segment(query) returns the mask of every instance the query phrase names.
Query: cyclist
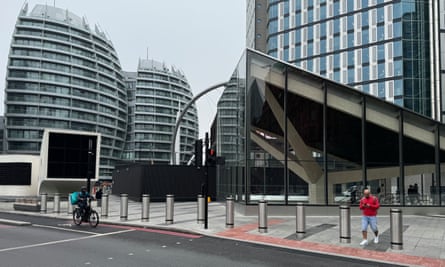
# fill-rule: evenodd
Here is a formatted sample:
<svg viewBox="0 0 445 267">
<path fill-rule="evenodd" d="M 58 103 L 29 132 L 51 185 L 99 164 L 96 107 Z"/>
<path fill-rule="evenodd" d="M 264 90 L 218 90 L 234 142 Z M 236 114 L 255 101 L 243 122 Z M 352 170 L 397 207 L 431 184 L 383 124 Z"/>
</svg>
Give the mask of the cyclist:
<svg viewBox="0 0 445 267">
<path fill-rule="evenodd" d="M 82 217 L 84 217 L 85 214 L 88 214 L 90 207 L 88 201 L 89 198 L 92 198 L 87 190 L 86 186 L 82 186 L 81 189 L 81 190 L 78 195 L 78 202 L 77 202 L 79 209 L 80 207 Z"/>
</svg>

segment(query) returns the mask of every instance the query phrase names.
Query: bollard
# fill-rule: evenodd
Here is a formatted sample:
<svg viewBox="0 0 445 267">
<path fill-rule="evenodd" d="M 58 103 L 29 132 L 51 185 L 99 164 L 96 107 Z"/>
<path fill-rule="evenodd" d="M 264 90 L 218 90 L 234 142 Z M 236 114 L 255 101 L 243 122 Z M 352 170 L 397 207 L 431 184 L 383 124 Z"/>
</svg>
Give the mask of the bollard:
<svg viewBox="0 0 445 267">
<path fill-rule="evenodd" d="M 71 194 L 68 194 L 67 209 L 67 214 L 70 215 L 73 213 L 73 205 L 71 203 Z"/>
<path fill-rule="evenodd" d="M 199 224 L 203 224 L 205 221 L 205 199 L 203 195 L 198 195 L 197 198 L 197 206 L 198 204 L 197 213 L 197 223 Z"/>
<path fill-rule="evenodd" d="M 401 209 L 391 208 L 390 211 L 390 221 L 391 243 L 391 249 L 403 250 L 403 228 L 402 211 Z"/>
<path fill-rule="evenodd" d="M 46 213 L 47 211 L 47 193 L 41 193 L 40 196 L 41 196 L 40 207 L 40 213 Z"/>
<path fill-rule="evenodd" d="M 54 198 L 53 203 L 54 201 L 53 212 L 56 213 L 60 213 L 60 193 L 56 193 L 54 194 Z"/>
<path fill-rule="evenodd" d="M 148 194 L 143 194 L 142 197 L 142 208 L 141 221 L 147 222 L 148 220 L 149 222 L 149 213 L 150 199 L 150 195 Z"/>
<path fill-rule="evenodd" d="M 258 205 L 259 210 L 258 213 L 259 218 L 258 219 L 258 224 L 259 224 L 258 228 L 260 233 L 267 233 L 267 227 L 268 229 L 267 220 L 267 201 L 265 200 L 259 200 Z"/>
<path fill-rule="evenodd" d="M 339 232 L 340 238 L 340 243 L 351 243 L 351 230 L 350 226 L 351 223 L 350 206 L 346 205 L 341 205 L 340 208 L 340 221 L 339 225 L 340 233 Z"/>
<path fill-rule="evenodd" d="M 297 203 L 296 212 L 296 234 L 297 238 L 300 238 L 304 237 L 305 233 L 306 222 L 305 213 L 305 205 L 304 207 L 303 203 Z"/>
<path fill-rule="evenodd" d="M 234 198 L 231 196 L 230 196 L 226 198 L 226 228 L 233 228 L 234 226 Z"/>
<path fill-rule="evenodd" d="M 108 217 L 108 194 L 104 193 L 102 196 L 101 215 L 103 218 Z"/>
<path fill-rule="evenodd" d="M 120 196 L 121 197 L 120 202 L 120 220 L 122 221 L 126 221 L 128 218 L 128 194 L 121 193 Z"/>
<path fill-rule="evenodd" d="M 166 220 L 166 224 L 173 224 L 174 208 L 174 195 L 170 194 L 166 195 L 166 217 L 165 222 Z"/>
</svg>

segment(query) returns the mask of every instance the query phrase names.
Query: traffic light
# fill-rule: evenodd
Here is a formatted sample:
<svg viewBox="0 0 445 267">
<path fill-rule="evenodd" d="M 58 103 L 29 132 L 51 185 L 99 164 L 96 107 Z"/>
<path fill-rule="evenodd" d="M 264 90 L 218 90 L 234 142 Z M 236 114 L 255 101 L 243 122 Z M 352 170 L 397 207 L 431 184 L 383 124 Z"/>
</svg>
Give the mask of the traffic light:
<svg viewBox="0 0 445 267">
<path fill-rule="evenodd" d="M 195 141 L 195 167 L 199 168 L 200 167 L 202 166 L 202 147 L 203 143 L 201 139 L 199 139 Z"/>
<path fill-rule="evenodd" d="M 209 149 L 207 149 L 206 161 L 206 165 L 209 166 L 215 166 L 217 162 L 216 150 L 211 148 Z"/>
</svg>

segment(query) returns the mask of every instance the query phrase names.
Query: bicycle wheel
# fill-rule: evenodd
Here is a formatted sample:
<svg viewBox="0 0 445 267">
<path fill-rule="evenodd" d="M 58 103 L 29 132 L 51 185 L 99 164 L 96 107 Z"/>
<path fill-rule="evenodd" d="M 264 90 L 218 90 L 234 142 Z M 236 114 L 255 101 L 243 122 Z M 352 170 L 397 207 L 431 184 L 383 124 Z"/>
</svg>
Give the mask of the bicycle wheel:
<svg viewBox="0 0 445 267">
<path fill-rule="evenodd" d="M 98 225 L 99 221 L 99 217 L 98 213 L 94 210 L 91 210 L 89 218 L 89 223 L 91 227 L 96 227 Z"/>
<path fill-rule="evenodd" d="M 82 223 L 82 219 L 81 212 L 79 208 L 75 208 L 73 211 L 73 221 L 75 225 L 80 225 Z"/>
</svg>

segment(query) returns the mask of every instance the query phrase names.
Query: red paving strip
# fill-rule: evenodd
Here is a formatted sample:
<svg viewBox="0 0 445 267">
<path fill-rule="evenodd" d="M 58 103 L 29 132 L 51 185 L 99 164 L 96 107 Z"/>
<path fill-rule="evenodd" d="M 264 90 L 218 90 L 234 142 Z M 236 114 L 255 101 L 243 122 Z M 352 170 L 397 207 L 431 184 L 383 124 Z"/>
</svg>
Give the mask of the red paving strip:
<svg viewBox="0 0 445 267">
<path fill-rule="evenodd" d="M 226 237 L 246 241 L 251 241 L 259 243 L 276 245 L 284 247 L 300 249 L 302 250 L 316 252 L 321 252 L 346 256 L 351 256 L 355 258 L 381 261 L 402 264 L 430 267 L 445 267 L 445 260 L 431 258 L 386 252 L 375 251 L 358 248 L 354 248 L 327 244 L 286 239 L 256 234 L 247 233 L 258 226 L 255 224 L 247 224 L 231 229 L 216 234 L 219 236 Z M 269 225 L 279 223 L 278 220 L 268 222 Z"/>
<path fill-rule="evenodd" d="M 201 235 L 191 234 L 164 230 L 147 228 L 137 227 L 128 226 L 116 225 L 112 225 L 102 224 L 101 226 L 109 227 L 111 228 L 126 229 L 130 229 L 138 231 L 155 233 L 162 234 L 170 235 L 175 236 L 188 238 L 197 239 L 195 238 L 200 238 L 203 236 Z"/>
</svg>

